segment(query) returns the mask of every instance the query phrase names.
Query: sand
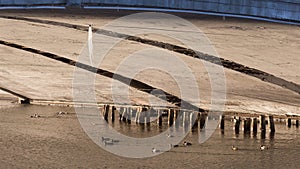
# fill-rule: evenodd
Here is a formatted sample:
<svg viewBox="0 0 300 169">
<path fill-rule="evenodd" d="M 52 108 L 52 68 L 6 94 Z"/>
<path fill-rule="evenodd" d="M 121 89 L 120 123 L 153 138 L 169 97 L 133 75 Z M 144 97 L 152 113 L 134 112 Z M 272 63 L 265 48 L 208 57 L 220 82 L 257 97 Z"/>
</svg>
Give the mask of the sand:
<svg viewBox="0 0 300 169">
<path fill-rule="evenodd" d="M 248 151 L 244 151 L 236 153 L 230 151 L 230 143 L 220 144 L 223 140 L 218 137 L 207 144 L 195 147 L 198 152 L 188 153 L 195 149 L 181 149 L 165 153 L 156 157 L 144 159 L 129 159 L 112 155 L 99 147 L 89 139 L 80 126 L 73 108 L 69 107 L 52 107 L 17 105 L 15 97 L 1 93 L 1 128 L 1 154 L 1 167 L 6 168 L 155 168 L 230 168 L 244 167 L 246 163 L 248 168 L 263 168 L 264 164 L 270 167 L 286 165 L 288 163 L 279 163 L 282 153 L 286 153 L 285 148 L 291 151 L 291 156 L 287 155 L 284 159 L 289 159 L 299 152 L 299 144 L 292 141 L 298 138 L 297 133 L 286 138 L 295 144 L 285 145 L 265 154 L 258 154 L 255 147 Z M 180 14 L 180 16 L 191 22 L 204 32 L 214 46 L 219 56 L 269 73 L 298 84 L 300 83 L 299 73 L 300 35 L 299 27 L 257 21 L 228 18 L 224 21 L 218 17 Z M 37 100 L 59 101 L 72 101 L 73 97 L 72 85 L 74 72 L 74 67 L 31 53 L 0 45 L 0 68 L 1 86 Z M 230 112 L 255 113 L 270 113 L 282 115 L 289 112 L 299 114 L 300 96 L 296 93 L 283 88 L 225 68 L 227 97 L 225 111 Z M 1 39 L 49 52 L 76 60 L 87 42 L 87 32 L 51 25 L 15 20 L 11 20 L 0 18 Z M 131 12 L 101 11 L 82 11 L 78 12 L 70 11 L 8 11 L 2 10 L 0 15 L 25 17 L 52 20 L 83 25 L 91 24 L 95 27 L 99 28 L 112 20 Z M 201 62 L 187 57 L 181 54 L 177 54 L 195 73 L 201 97 L 201 107 L 209 108 L 211 95 L 209 81 Z M 152 70 L 147 70 L 137 75 L 136 79 L 165 90 L 175 95 L 179 95 L 179 91 L 174 79 L 164 72 Z M 107 56 L 101 67 L 110 71 L 114 71 L 122 59 L 132 52 L 147 48 L 154 48 L 143 44 L 133 42 L 123 41 Z M 96 92 L 96 100 L 102 103 L 111 103 L 111 79 L 97 76 L 95 80 Z M 148 104 L 150 96 L 130 88 L 132 103 L 137 104 Z M 140 36 L 181 45 L 178 41 L 159 35 L 142 35 Z M 59 117 L 55 114 L 59 111 L 67 111 L 68 115 Z M 42 118 L 29 118 L 35 113 L 41 114 Z M 296 160 L 290 164 L 296 168 L 297 164 Z M 217 151 L 219 147 L 223 152 Z M 217 148 L 211 148 L 218 144 Z M 230 134 L 228 140 L 232 139 Z"/>
</svg>

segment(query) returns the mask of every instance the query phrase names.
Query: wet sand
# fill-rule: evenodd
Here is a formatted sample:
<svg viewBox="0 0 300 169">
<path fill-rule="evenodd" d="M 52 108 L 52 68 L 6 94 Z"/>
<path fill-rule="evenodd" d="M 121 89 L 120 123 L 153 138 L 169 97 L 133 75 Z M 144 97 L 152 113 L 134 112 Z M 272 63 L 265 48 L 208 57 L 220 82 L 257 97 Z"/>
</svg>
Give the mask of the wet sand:
<svg viewBox="0 0 300 169">
<path fill-rule="evenodd" d="M 154 157 L 142 159 L 132 159 L 116 156 L 102 149 L 89 139 L 80 126 L 73 108 L 66 107 L 23 105 L 19 105 L 12 108 L 1 109 L 0 118 L 1 131 L 0 160 L 2 168 L 280 168 L 288 166 L 291 168 L 298 168 L 299 164 L 298 156 L 300 149 L 299 143 L 300 130 L 293 126 L 290 129 L 286 127 L 285 122 L 280 123 L 276 122 L 276 133 L 274 138 L 270 138 L 268 131 L 265 139 L 261 139 L 259 132 L 255 138 L 253 134 L 249 135 L 243 135 L 243 130 L 237 138 L 232 129 L 233 122 L 225 120 L 225 133 L 223 136 L 218 128 L 208 142 L 198 145 L 198 132 L 192 132 L 184 139 L 194 144 L 189 147 L 182 147 L 174 148 L 169 151 Z M 138 137 L 140 134 L 140 127 L 133 123 L 128 131 L 128 124 L 120 123 L 116 120 L 115 125 L 115 129 Z M 142 135 L 147 137 L 155 133 L 159 132 L 157 125 L 153 122 L 149 130 L 145 129 Z M 268 146 L 269 150 L 261 151 L 259 148 L 261 144 Z M 238 146 L 239 150 L 235 151 L 230 150 L 232 145 Z M 69 113 L 65 115 L 56 115 L 61 110 Z M 40 118 L 29 118 L 35 113 L 41 116 Z M 119 144 L 124 144 L 121 139 Z"/>
</svg>

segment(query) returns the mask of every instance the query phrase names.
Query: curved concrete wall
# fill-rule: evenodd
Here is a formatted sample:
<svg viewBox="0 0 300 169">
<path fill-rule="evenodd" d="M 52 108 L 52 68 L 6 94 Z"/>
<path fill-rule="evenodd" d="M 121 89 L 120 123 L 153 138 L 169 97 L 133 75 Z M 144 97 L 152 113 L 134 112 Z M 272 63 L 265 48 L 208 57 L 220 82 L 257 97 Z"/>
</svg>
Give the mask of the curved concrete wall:
<svg viewBox="0 0 300 169">
<path fill-rule="evenodd" d="M 184 9 L 191 10 L 204 11 L 225 13 L 232 14 L 237 14 L 255 16 L 296 21 L 300 21 L 300 0 L 42 0 L 38 1 L 32 0 L 0 0 L 0 5 L 22 5 L 49 4 L 53 5 L 57 4 L 78 5 L 103 5 L 126 6 L 153 7 L 158 8 Z"/>
</svg>

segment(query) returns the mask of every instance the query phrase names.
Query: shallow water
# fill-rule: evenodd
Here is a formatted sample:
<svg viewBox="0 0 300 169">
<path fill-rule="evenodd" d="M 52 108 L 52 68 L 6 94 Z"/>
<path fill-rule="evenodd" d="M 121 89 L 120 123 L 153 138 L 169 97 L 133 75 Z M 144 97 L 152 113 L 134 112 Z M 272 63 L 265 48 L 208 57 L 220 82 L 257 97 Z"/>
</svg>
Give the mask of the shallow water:
<svg viewBox="0 0 300 169">
<path fill-rule="evenodd" d="M 38 106 L 29 105 L 25 106 L 22 105 L 14 107 L 1 109 L 0 116 L 1 135 L 0 146 L 1 147 L 0 158 L 1 166 L 8 168 L 16 168 L 25 167 L 40 168 L 41 165 L 47 168 L 76 168 L 80 167 L 85 168 L 123 168 L 230 168 L 299 168 L 300 136 L 300 129 L 293 126 L 289 129 L 284 122 L 280 123 L 276 121 L 276 134 L 272 137 L 267 130 L 266 139 L 261 139 L 260 131 L 256 136 L 252 133 L 249 135 L 244 135 L 242 129 L 239 135 L 235 135 L 233 128 L 233 122 L 226 120 L 224 135 L 218 128 L 209 140 L 202 144 L 198 144 L 198 138 L 202 131 L 198 130 L 188 133 L 184 139 L 192 143 L 192 146 L 184 147 L 176 147 L 161 154 L 153 157 L 141 159 L 133 159 L 120 157 L 105 151 L 90 140 L 84 132 L 78 122 L 74 109 L 70 107 Z M 137 125 L 133 122 L 129 124 L 116 120 L 113 125 L 116 131 L 140 138 L 153 136 L 158 134 L 167 129 L 166 118 L 164 118 L 164 123 L 162 129 L 154 122 L 149 126 L 143 126 Z M 112 147 L 117 145 L 128 144 L 133 145 L 136 143 L 131 143 L 120 141 L 114 145 L 109 145 Z M 263 152 L 258 148 L 263 144 L 269 148 Z M 40 114 L 41 118 L 29 118 L 34 113 Z M 238 151 L 231 151 L 231 145 L 238 147 Z M 68 112 L 68 114 L 62 115 L 56 115 L 60 111 Z M 157 146 L 154 142 L 152 146 Z"/>
</svg>

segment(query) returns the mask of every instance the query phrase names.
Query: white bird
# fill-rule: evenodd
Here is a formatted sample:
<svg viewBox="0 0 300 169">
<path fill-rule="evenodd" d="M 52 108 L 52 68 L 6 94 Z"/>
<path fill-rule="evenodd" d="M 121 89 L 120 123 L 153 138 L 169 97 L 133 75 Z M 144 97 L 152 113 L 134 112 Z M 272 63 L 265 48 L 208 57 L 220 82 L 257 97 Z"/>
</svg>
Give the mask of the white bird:
<svg viewBox="0 0 300 169">
<path fill-rule="evenodd" d="M 35 113 L 34 115 L 31 115 L 31 118 L 39 118 L 41 116 Z"/>
<path fill-rule="evenodd" d="M 167 134 L 167 137 L 172 138 L 170 137 L 175 137 L 173 135 L 169 134 Z"/>
<path fill-rule="evenodd" d="M 191 146 L 192 144 L 192 143 L 185 141 L 183 143 L 184 146 Z"/>
<path fill-rule="evenodd" d="M 59 115 L 63 115 L 68 113 L 66 112 L 61 111 L 57 113 Z"/>
<path fill-rule="evenodd" d="M 155 153 L 159 153 L 161 151 L 155 148 L 152 148 L 152 152 Z"/>
<path fill-rule="evenodd" d="M 261 151 L 266 150 L 268 148 L 264 145 L 261 145 L 260 148 Z"/>
<path fill-rule="evenodd" d="M 237 151 L 238 149 L 238 147 L 234 146 L 233 146 L 230 148 L 234 151 Z"/>
<path fill-rule="evenodd" d="M 91 66 L 93 66 L 92 59 L 93 61 L 93 48 L 92 33 L 92 27 L 93 26 L 89 25 L 88 32 L 88 50 L 89 58 Z"/>
</svg>

